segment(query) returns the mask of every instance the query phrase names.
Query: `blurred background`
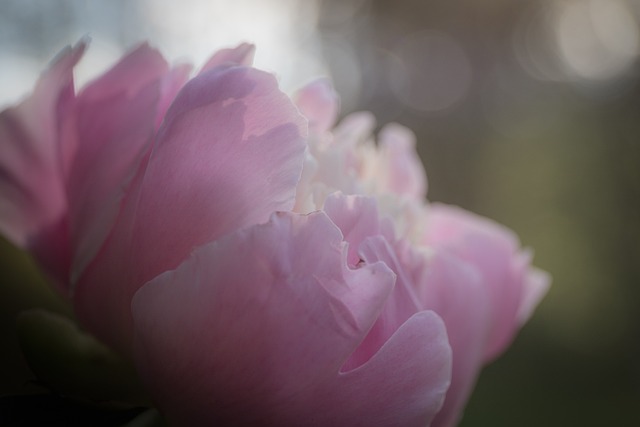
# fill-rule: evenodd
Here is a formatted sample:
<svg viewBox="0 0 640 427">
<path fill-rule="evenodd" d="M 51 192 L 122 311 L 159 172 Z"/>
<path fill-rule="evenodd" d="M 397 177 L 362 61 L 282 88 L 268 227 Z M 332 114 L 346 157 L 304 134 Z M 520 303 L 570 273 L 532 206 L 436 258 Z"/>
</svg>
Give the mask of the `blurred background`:
<svg viewBox="0 0 640 427">
<path fill-rule="evenodd" d="M 518 233 L 524 245 L 535 249 L 535 264 L 553 274 L 553 287 L 506 355 L 484 369 L 461 426 L 563 426 L 640 425 L 640 95 L 640 1 L 634 0 L 307 0 L 241 0 L 225 1 L 113 0 L 108 2 L 72 0 L 0 0 L 0 105 L 4 107 L 29 92 L 39 73 L 60 49 L 86 35 L 92 39 L 90 50 L 78 69 L 78 81 L 85 82 L 141 40 L 148 40 L 173 61 L 186 61 L 201 65 L 213 50 L 248 40 L 257 44 L 256 66 L 277 73 L 284 89 L 290 92 L 318 75 L 330 75 L 342 97 L 343 114 L 363 109 L 373 111 L 381 124 L 394 120 L 415 130 L 429 178 L 429 199 L 456 204 L 506 224 Z M 27 258 L 3 243 L 0 271 L 13 281 L 41 282 Z M 37 297 L 15 289 L 3 297 L 6 309 L 54 301 L 40 292 Z M 4 310 L 0 330 L 6 336 L 12 336 L 10 312 Z M 4 371 L 3 393 L 18 381 L 16 371 Z M 19 358 L 8 345 L 3 352 L 6 358 Z"/>
</svg>

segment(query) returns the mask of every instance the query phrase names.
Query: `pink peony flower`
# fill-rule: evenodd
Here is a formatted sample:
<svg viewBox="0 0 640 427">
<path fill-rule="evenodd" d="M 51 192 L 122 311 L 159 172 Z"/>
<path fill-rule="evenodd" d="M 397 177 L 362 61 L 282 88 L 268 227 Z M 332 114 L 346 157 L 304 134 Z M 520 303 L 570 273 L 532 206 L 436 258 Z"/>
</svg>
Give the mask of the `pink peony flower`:
<svg viewBox="0 0 640 427">
<path fill-rule="evenodd" d="M 510 231 L 458 208 L 426 204 L 426 175 L 416 154 L 414 134 L 400 125 L 385 126 L 376 145 L 371 135 L 374 120 L 367 113 L 352 114 L 332 129 L 338 113 L 338 98 L 326 81 L 313 82 L 295 95 L 295 104 L 278 89 L 275 77 L 251 67 L 254 47 L 246 44 L 219 52 L 190 80 L 190 66 L 170 67 L 159 53 L 144 44 L 131 52 L 110 70 L 75 94 L 71 72 L 85 48 L 84 42 L 62 53 L 40 80 L 30 97 L 0 114 L 0 230 L 17 245 L 30 250 L 61 291 L 70 297 L 82 325 L 121 354 L 131 358 L 163 415 L 174 425 L 454 426 L 483 364 L 501 354 L 543 295 L 550 279 L 530 265 L 530 257 Z"/>
</svg>

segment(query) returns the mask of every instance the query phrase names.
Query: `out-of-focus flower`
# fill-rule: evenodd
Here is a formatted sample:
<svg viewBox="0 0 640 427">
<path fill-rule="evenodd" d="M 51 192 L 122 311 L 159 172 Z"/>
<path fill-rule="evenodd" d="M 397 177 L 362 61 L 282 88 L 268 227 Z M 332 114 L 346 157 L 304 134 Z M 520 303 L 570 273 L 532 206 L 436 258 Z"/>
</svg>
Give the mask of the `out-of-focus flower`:
<svg viewBox="0 0 640 427">
<path fill-rule="evenodd" d="M 121 354 L 133 357 L 142 378 L 162 413 L 175 425 L 298 425 L 443 426 L 455 424 L 482 365 L 504 350 L 546 289 L 548 277 L 529 266 L 530 257 L 508 230 L 453 207 L 426 205 L 426 177 L 416 153 L 413 133 L 399 125 L 387 125 L 376 144 L 371 136 L 374 121 L 366 112 L 351 116 L 332 129 L 338 113 L 338 98 L 326 81 L 314 82 L 295 95 L 296 105 L 278 89 L 275 77 L 250 67 L 254 48 L 247 44 L 219 52 L 189 81 L 190 66 L 169 67 L 160 54 L 144 44 L 123 58 L 115 67 L 75 94 L 71 72 L 86 46 L 82 43 L 60 54 L 26 101 L 0 114 L 0 230 L 16 244 L 29 250 L 72 302 L 82 325 Z"/>
</svg>

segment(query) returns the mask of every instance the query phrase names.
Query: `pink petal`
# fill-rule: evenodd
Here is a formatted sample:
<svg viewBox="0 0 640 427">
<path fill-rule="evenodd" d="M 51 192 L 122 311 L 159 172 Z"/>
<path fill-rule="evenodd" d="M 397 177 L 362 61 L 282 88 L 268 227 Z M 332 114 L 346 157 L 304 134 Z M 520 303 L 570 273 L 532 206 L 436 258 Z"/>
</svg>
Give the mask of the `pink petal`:
<svg viewBox="0 0 640 427">
<path fill-rule="evenodd" d="M 318 162 L 314 156 L 306 149 L 303 164 L 303 168 L 301 176 L 296 189 L 296 196 L 293 211 L 299 213 L 308 213 L 317 210 L 314 194 L 313 178 L 315 177 L 318 169 Z"/>
<path fill-rule="evenodd" d="M 348 262 L 350 266 L 356 266 L 361 260 L 359 254 L 359 249 L 361 244 L 366 238 L 380 234 L 380 221 L 378 217 L 377 203 L 374 198 L 351 195 L 348 196 L 338 192 L 330 195 L 325 201 L 323 210 L 339 228 L 344 236 L 344 240 L 349 243 L 348 254 Z"/>
<path fill-rule="evenodd" d="M 156 123 L 156 129 L 158 129 L 164 119 L 166 113 L 171 104 L 181 89 L 188 80 L 192 67 L 190 64 L 182 64 L 172 68 L 170 72 L 164 76 L 161 82 L 161 97 L 157 108 Z"/>
<path fill-rule="evenodd" d="M 334 399 L 327 405 L 323 414 L 327 421 L 319 420 L 318 426 L 332 425 L 357 426 L 409 426 L 422 427 L 432 425 L 434 417 L 441 409 L 444 397 L 449 387 L 452 372 L 451 359 L 451 349 L 448 342 L 445 326 L 440 317 L 432 311 L 422 311 L 410 317 L 367 363 L 356 369 L 345 374 Z M 351 418 L 341 417 L 341 407 L 352 414 Z"/>
<path fill-rule="evenodd" d="M 64 50 L 40 79 L 32 94 L 18 105 L 0 112 L 0 231 L 16 245 L 29 249 L 48 272 L 61 283 L 67 283 L 69 256 L 66 214 L 67 206 L 58 135 L 61 118 L 74 96 L 72 69 L 82 56 L 86 42 L 80 42 L 75 47 Z"/>
<path fill-rule="evenodd" d="M 292 209 L 296 185 L 300 177 L 305 147 L 305 123 L 287 97 L 278 88 L 275 78 L 271 75 L 254 69 L 228 68 L 205 73 L 188 83 L 169 110 L 145 172 L 136 213 L 136 231 L 141 249 L 152 247 L 160 236 L 165 247 L 144 255 L 135 268 L 143 271 L 141 284 L 167 269 L 176 267 L 194 248 L 241 227 L 266 221 L 273 211 Z"/>
<path fill-rule="evenodd" d="M 398 124 L 387 124 L 381 130 L 378 138 L 380 154 L 382 160 L 381 171 L 383 178 L 381 190 L 390 193 L 406 195 L 420 199 L 426 197 L 427 185 L 426 173 L 416 150 L 416 138 L 414 133 L 407 128 Z"/>
<path fill-rule="evenodd" d="M 86 100 L 98 100 L 107 98 L 118 94 L 123 91 L 133 94 L 145 86 L 150 82 L 162 77 L 168 70 L 168 65 L 163 57 L 156 49 L 152 48 L 146 43 L 142 43 L 123 57 L 118 63 L 105 73 L 88 84 L 81 92 L 81 96 Z"/>
<path fill-rule="evenodd" d="M 339 98 L 328 79 L 318 79 L 300 89 L 294 96 L 294 101 L 303 114 L 309 121 L 310 132 L 318 134 L 328 131 L 335 123 L 339 110 Z"/>
<path fill-rule="evenodd" d="M 125 192 L 143 157 L 146 156 L 153 138 L 157 107 L 160 101 L 163 78 L 168 71 L 168 66 L 159 52 L 145 44 L 128 54 L 108 72 L 85 88 L 78 97 L 76 106 L 75 125 L 70 131 L 75 131 L 78 143 L 68 176 L 68 194 L 70 206 L 70 219 L 74 256 L 71 279 L 75 280 L 97 253 L 116 220 Z"/>
<path fill-rule="evenodd" d="M 388 266 L 396 275 L 396 282 L 393 291 L 387 300 L 379 317 L 363 342 L 345 365 L 345 369 L 359 366 L 364 363 L 379 350 L 404 323 L 415 314 L 424 309 L 418 300 L 408 276 L 398 261 L 392 248 L 382 235 L 377 236 L 369 237 L 359 246 L 359 254 L 366 264 L 381 262 Z"/>
<path fill-rule="evenodd" d="M 450 355 L 442 321 L 431 312 L 420 313 L 405 323 L 369 362 L 350 372 L 340 372 L 341 367 L 373 324 L 393 286 L 394 275 L 384 264 L 378 263 L 353 270 L 347 267 L 345 248 L 339 230 L 321 212 L 304 216 L 283 213 L 273 216 L 269 223 L 240 231 L 199 249 L 175 271 L 163 274 L 146 285 L 136 294 L 132 304 L 136 331 L 136 361 L 143 378 L 168 421 L 180 425 L 324 426 L 329 425 L 369 426 L 424 425 L 439 408 L 448 383 Z"/>
<path fill-rule="evenodd" d="M 214 54 L 201 69 L 200 74 L 213 69 L 222 65 L 239 65 L 248 67 L 252 66 L 255 53 L 255 46 L 248 43 L 243 43 L 234 48 L 221 49 Z"/>
<path fill-rule="evenodd" d="M 327 137 L 314 140 L 310 145 L 312 155 L 317 159 L 318 166 L 313 177 L 315 184 L 322 184 L 316 189 L 319 201 L 323 200 L 328 194 L 322 194 L 324 188 L 328 193 L 337 189 L 348 194 L 363 194 L 362 182 L 357 177 L 362 166 L 357 154 L 357 145 L 370 138 L 370 133 L 376 122 L 370 113 L 356 113 L 346 117 L 333 131 L 333 138 Z"/>
<path fill-rule="evenodd" d="M 362 343 L 345 364 L 344 369 L 353 369 L 367 362 L 384 344 L 395 333 L 398 328 L 417 312 L 421 311 L 422 307 L 414 291 L 414 285 L 406 274 L 404 268 L 396 257 L 395 251 L 381 233 L 380 221 L 378 217 L 377 203 L 375 198 L 351 195 L 347 196 L 340 193 L 334 193 L 325 200 L 324 211 L 338 227 L 349 244 L 347 261 L 352 267 L 361 263 L 371 264 L 381 262 L 388 266 L 396 275 L 396 284 L 384 307 L 380 316 Z"/>
<path fill-rule="evenodd" d="M 130 299 L 140 286 L 160 273 L 178 266 L 195 248 L 242 227 L 266 221 L 272 212 L 291 209 L 302 167 L 305 147 L 305 122 L 291 102 L 278 88 L 274 77 L 261 71 L 239 67 L 213 69 L 198 76 L 185 85 L 168 111 L 145 169 L 136 178 L 108 244 L 79 283 L 75 297 L 77 313 L 90 330 L 110 344 L 125 351 L 129 348 L 131 328 Z"/>
<path fill-rule="evenodd" d="M 324 207 L 325 212 L 343 233 L 344 240 L 349 243 L 347 260 L 350 266 L 355 266 L 363 262 L 370 264 L 381 262 L 388 266 L 396 275 L 396 283 L 393 291 L 387 300 L 380 316 L 364 341 L 346 363 L 343 369 L 353 369 L 363 364 L 371 358 L 397 330 L 404 323 L 416 313 L 422 310 L 421 306 L 413 290 L 413 284 L 409 279 L 396 257 L 395 252 L 381 232 L 380 222 L 377 210 L 377 203 L 374 198 L 350 195 L 346 196 L 340 193 L 334 193 L 327 198 Z"/>
<path fill-rule="evenodd" d="M 434 420 L 432 427 L 453 426 L 458 422 L 484 361 L 484 347 L 489 329 L 489 299 L 482 285 L 481 278 L 475 269 L 451 254 L 439 252 L 429 258 L 427 266 L 429 274 L 426 281 L 420 284 L 419 293 L 426 309 L 435 311 L 444 321 L 452 351 L 453 361 L 451 385 L 443 407 Z"/>
<path fill-rule="evenodd" d="M 521 303 L 518 310 L 517 319 L 520 325 L 524 324 L 530 317 L 533 311 L 547 292 L 551 283 L 551 278 L 549 274 L 537 268 L 529 268 L 526 273 Z"/>
<path fill-rule="evenodd" d="M 345 144 L 349 146 L 354 146 L 358 143 L 370 138 L 376 124 L 375 118 L 372 113 L 364 111 L 350 114 L 343 119 L 341 121 L 333 130 L 334 138 L 338 143 Z"/>
<path fill-rule="evenodd" d="M 490 328 L 485 351 L 485 359 L 489 360 L 499 355 L 510 342 L 520 325 L 518 315 L 523 297 L 523 287 L 526 270 L 522 265 L 518 266 L 519 246 L 517 238 L 511 231 L 487 219 L 455 207 L 438 204 L 433 204 L 430 213 L 426 240 L 428 244 L 448 249 L 476 268 L 481 274 L 485 289 L 489 297 L 490 305 Z"/>
</svg>

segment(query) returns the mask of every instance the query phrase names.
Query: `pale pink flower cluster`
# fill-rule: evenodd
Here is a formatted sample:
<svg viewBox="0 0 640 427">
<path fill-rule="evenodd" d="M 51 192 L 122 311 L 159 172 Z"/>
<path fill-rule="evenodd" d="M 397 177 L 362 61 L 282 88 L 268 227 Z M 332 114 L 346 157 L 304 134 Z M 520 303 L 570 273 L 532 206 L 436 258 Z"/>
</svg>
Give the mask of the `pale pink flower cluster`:
<svg viewBox="0 0 640 427">
<path fill-rule="evenodd" d="M 353 426 L 451 426 L 457 422 L 481 367 L 504 350 L 547 289 L 548 275 L 530 266 L 530 255 L 508 229 L 455 207 L 426 203 L 426 176 L 415 151 L 415 136 L 398 124 L 385 126 L 375 142 L 372 136 L 373 120 L 366 112 L 349 116 L 334 128 L 339 100 L 327 81 L 317 81 L 300 90 L 292 99 L 279 90 L 274 76 L 252 68 L 253 45 L 220 51 L 190 80 L 190 66 L 170 67 L 158 52 L 144 44 L 124 57 L 117 65 L 76 93 L 71 72 L 86 48 L 82 43 L 62 53 L 44 74 L 29 98 L 0 114 L 0 231 L 17 245 L 29 250 L 59 289 L 71 299 L 81 325 L 126 357 L 132 357 L 156 405 L 172 425 Z"/>
</svg>

